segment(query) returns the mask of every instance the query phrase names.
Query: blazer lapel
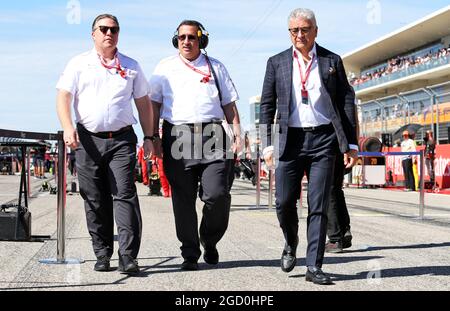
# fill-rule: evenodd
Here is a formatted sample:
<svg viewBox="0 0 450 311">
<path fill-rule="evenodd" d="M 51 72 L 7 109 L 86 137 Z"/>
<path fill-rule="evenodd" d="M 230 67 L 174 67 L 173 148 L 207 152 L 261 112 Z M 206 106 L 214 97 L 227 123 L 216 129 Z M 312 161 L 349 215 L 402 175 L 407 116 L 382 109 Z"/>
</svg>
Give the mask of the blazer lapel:
<svg viewBox="0 0 450 311">
<path fill-rule="evenodd" d="M 318 58 L 319 74 L 322 80 L 322 84 L 325 88 L 327 85 L 328 79 L 330 74 L 329 70 L 331 67 L 330 59 L 324 55 L 322 48 L 316 43 L 317 56 Z"/>
<path fill-rule="evenodd" d="M 288 101 L 289 105 L 290 106 L 291 102 L 292 87 L 293 81 L 292 77 L 293 73 L 293 59 L 292 52 L 293 52 L 292 48 L 289 48 L 289 49 L 285 51 L 283 56 L 282 61 L 281 67 L 283 71 L 283 76 L 286 87 L 285 90 L 286 90 L 286 94 L 285 95 Z M 288 111 L 290 111 L 290 107 L 288 106 Z"/>
</svg>

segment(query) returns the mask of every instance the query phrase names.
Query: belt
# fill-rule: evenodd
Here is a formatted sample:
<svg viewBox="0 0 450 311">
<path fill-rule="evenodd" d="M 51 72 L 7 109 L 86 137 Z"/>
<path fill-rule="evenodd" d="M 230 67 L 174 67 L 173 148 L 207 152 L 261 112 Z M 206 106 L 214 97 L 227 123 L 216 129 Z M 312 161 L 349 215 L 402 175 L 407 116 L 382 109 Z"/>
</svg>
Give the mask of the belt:
<svg viewBox="0 0 450 311">
<path fill-rule="evenodd" d="M 322 125 L 311 127 L 302 127 L 298 129 L 305 132 L 311 132 L 323 130 L 327 129 L 331 129 L 332 128 L 332 124 L 330 123 L 328 124 Z"/>
<path fill-rule="evenodd" d="M 80 128 L 87 133 L 93 136 L 101 138 L 105 138 L 105 139 L 109 138 L 113 138 L 118 136 L 124 133 L 128 132 L 132 130 L 132 126 L 130 125 L 127 126 L 120 129 L 116 131 L 110 131 L 100 132 L 96 132 L 96 133 L 88 131 L 83 125 L 79 124 L 78 123 L 78 128 Z"/>
<path fill-rule="evenodd" d="M 175 125 L 165 120 L 164 119 L 164 123 L 168 125 L 170 127 L 178 126 L 181 127 L 185 126 L 189 127 L 189 129 L 195 133 L 199 133 L 207 126 L 213 124 L 220 125 L 222 124 L 222 120 L 206 122 L 200 123 L 202 122 L 196 123 L 186 123 L 178 125 Z"/>
</svg>

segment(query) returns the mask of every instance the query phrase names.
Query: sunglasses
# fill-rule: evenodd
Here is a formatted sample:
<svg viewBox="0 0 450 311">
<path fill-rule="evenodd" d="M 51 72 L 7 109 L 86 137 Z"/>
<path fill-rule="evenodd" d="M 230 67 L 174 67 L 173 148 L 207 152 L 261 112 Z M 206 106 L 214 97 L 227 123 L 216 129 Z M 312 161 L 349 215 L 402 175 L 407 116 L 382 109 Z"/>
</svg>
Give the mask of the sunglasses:
<svg viewBox="0 0 450 311">
<path fill-rule="evenodd" d="M 312 28 L 313 27 L 305 27 L 301 28 L 298 27 L 294 28 L 290 28 L 288 29 L 292 36 L 297 36 L 299 32 L 306 35 L 309 34 Z"/>
<path fill-rule="evenodd" d="M 117 34 L 119 32 L 120 28 L 117 26 L 110 27 L 106 26 L 98 26 L 96 29 L 98 28 L 105 36 L 107 34 L 108 30 L 110 30 L 112 34 Z"/>
<path fill-rule="evenodd" d="M 191 35 L 186 35 L 182 34 L 184 35 L 179 35 L 177 36 L 178 40 L 183 41 L 184 41 L 187 37 L 188 41 L 193 41 L 197 39 L 197 36 L 193 35 L 189 34 Z"/>
</svg>

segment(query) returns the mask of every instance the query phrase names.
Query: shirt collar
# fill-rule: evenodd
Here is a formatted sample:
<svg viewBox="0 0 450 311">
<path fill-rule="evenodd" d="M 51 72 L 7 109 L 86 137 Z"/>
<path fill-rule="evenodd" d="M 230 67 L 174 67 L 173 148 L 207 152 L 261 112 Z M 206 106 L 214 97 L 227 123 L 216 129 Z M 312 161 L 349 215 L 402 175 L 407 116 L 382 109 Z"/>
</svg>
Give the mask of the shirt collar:
<svg viewBox="0 0 450 311">
<path fill-rule="evenodd" d="M 200 53 L 199 57 L 192 61 L 189 61 L 189 60 L 185 58 L 179 53 L 179 57 L 187 63 L 190 64 L 194 66 L 199 66 L 201 61 L 204 59 L 204 54 L 202 53 Z"/>
<path fill-rule="evenodd" d="M 312 48 L 308 54 L 312 59 L 313 55 L 317 55 L 316 47 L 316 43 L 315 42 Z M 295 50 L 298 54 L 302 55 L 301 54 L 301 52 L 295 48 L 294 44 L 292 47 L 293 48 L 293 52 L 292 52 L 293 54 Z"/>
<path fill-rule="evenodd" d="M 91 52 L 92 60 L 99 61 L 97 60 L 101 59 L 100 55 L 96 49 L 95 47 L 94 47 Z M 119 54 L 117 47 L 116 50 L 116 54 L 115 52 L 114 58 L 116 57 L 120 58 L 119 57 L 120 52 Z M 111 61 L 114 62 L 114 61 L 115 60 Z"/>
</svg>

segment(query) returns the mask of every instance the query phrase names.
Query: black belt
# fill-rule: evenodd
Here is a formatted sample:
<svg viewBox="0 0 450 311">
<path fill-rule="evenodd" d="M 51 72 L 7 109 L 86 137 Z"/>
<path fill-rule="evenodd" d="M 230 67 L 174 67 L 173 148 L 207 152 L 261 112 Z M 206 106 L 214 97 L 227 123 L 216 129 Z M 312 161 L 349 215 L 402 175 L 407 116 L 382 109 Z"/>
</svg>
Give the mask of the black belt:
<svg viewBox="0 0 450 311">
<path fill-rule="evenodd" d="M 332 124 L 330 122 L 329 124 L 321 125 L 313 127 L 305 127 L 297 128 L 300 130 L 306 132 L 311 132 L 323 130 L 327 129 L 331 129 L 332 128 Z"/>
<path fill-rule="evenodd" d="M 189 127 L 190 130 L 196 133 L 200 132 L 207 126 L 211 124 L 221 125 L 222 124 L 222 120 L 221 120 L 206 122 L 200 123 L 202 122 L 196 123 L 186 123 L 178 125 L 175 125 L 165 120 L 164 119 L 164 124 L 167 124 L 170 128 L 176 126 L 181 126 L 179 127 L 185 126 Z"/>
<path fill-rule="evenodd" d="M 128 132 L 132 130 L 132 126 L 130 125 L 127 126 L 120 129 L 116 131 L 110 131 L 100 132 L 96 132 L 96 133 L 88 131 L 83 125 L 79 124 L 77 124 L 77 127 L 80 129 L 93 136 L 101 138 L 113 138 L 118 136 L 124 133 Z"/>
</svg>

